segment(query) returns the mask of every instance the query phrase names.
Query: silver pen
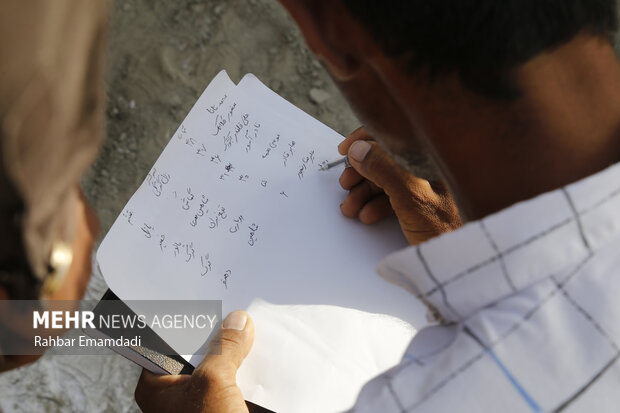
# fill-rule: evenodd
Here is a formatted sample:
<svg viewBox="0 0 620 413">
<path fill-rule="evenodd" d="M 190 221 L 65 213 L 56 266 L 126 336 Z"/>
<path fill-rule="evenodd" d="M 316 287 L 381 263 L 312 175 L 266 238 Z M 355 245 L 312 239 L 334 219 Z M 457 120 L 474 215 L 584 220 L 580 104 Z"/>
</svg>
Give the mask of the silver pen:
<svg viewBox="0 0 620 413">
<path fill-rule="evenodd" d="M 318 169 L 321 171 L 326 171 L 336 166 L 340 165 L 344 163 L 346 168 L 351 167 L 348 156 L 346 156 L 341 159 L 330 163 L 328 163 L 320 168 Z"/>
</svg>

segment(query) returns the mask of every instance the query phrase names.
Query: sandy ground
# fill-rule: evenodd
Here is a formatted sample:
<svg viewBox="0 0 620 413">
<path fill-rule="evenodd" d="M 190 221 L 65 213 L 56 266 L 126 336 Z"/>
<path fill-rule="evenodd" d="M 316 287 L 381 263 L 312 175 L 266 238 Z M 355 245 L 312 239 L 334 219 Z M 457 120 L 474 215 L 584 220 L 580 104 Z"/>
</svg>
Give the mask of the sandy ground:
<svg viewBox="0 0 620 413">
<path fill-rule="evenodd" d="M 245 73 L 251 72 L 284 97 L 344 135 L 359 125 L 322 67 L 309 53 L 295 25 L 276 0 L 186 0 L 164 1 L 140 0 L 119 1 L 115 3 L 112 13 L 107 77 L 108 107 L 107 139 L 95 164 L 83 181 L 84 190 L 98 212 L 102 225 L 103 236 L 129 198 L 141 183 L 172 134 L 208 83 L 220 69 L 226 69 L 233 80 L 238 82 Z M 47 355 L 32 365 L 0 376 L 0 405 L 5 412 L 127 412 L 139 411 L 133 400 L 133 392 L 139 373 L 137 366 L 110 352 L 103 356 L 69 356 Z M 106 287 L 100 275 L 95 275 L 86 296 L 95 299 L 102 295 Z"/>
</svg>

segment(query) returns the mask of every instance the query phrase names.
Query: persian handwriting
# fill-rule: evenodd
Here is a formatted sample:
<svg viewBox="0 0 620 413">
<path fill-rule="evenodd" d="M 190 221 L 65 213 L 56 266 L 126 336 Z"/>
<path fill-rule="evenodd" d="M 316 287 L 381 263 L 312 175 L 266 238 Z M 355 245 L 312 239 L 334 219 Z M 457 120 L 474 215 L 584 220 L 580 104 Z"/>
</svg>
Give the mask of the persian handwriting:
<svg viewBox="0 0 620 413">
<path fill-rule="evenodd" d="M 308 155 L 303 157 L 302 160 L 303 163 L 306 164 L 310 163 L 314 164 L 314 160 L 315 160 L 314 156 L 315 152 L 313 149 L 312 151 L 310 151 Z"/>
<path fill-rule="evenodd" d="M 216 213 L 211 217 L 209 217 L 210 222 L 209 227 L 212 229 L 218 228 L 220 220 L 225 220 L 227 217 L 226 209 L 220 205 L 218 205 Z"/>
<path fill-rule="evenodd" d="M 249 125 L 249 114 L 244 114 L 241 119 L 241 120 L 236 123 L 235 126 L 234 130 L 236 141 L 237 143 L 238 141 L 238 135 L 245 127 Z"/>
<path fill-rule="evenodd" d="M 223 180 L 227 177 L 231 175 L 229 174 L 232 173 L 235 169 L 235 168 L 231 163 L 227 163 L 224 168 L 224 172 L 220 175 L 220 179 Z"/>
<path fill-rule="evenodd" d="M 169 183 L 171 178 L 170 174 L 164 173 L 157 173 L 157 169 L 153 168 L 146 178 L 147 185 L 151 188 L 152 191 L 155 196 L 160 197 L 163 191 L 163 187 Z"/>
<path fill-rule="evenodd" d="M 177 138 L 180 140 L 183 140 L 185 135 L 187 132 L 187 131 L 184 125 L 181 125 L 181 131 L 177 134 Z"/>
<path fill-rule="evenodd" d="M 122 215 L 130 225 L 133 225 L 132 220 L 134 213 L 132 210 L 125 210 Z"/>
<path fill-rule="evenodd" d="M 256 140 L 258 139 L 258 132 L 260 128 L 260 123 L 254 123 L 253 125 L 253 129 L 246 129 L 245 134 L 245 138 L 247 142 L 246 146 L 245 148 L 246 152 L 250 152 L 252 148 L 252 143 Z"/>
<path fill-rule="evenodd" d="M 249 238 L 248 243 L 250 246 L 254 246 L 257 241 L 256 234 L 259 228 L 259 226 L 254 223 L 247 228 L 250 230 L 249 234 Z"/>
<path fill-rule="evenodd" d="M 308 155 L 302 157 L 302 162 L 299 168 L 297 176 L 298 176 L 299 180 L 303 180 L 306 171 L 307 171 L 309 163 L 310 164 L 314 164 L 314 150 L 311 150 Z"/>
<path fill-rule="evenodd" d="M 178 226 L 163 230 L 159 221 L 136 214 L 128 207 L 122 215 L 129 228 L 156 253 L 187 269 L 191 274 L 222 283 L 227 290 L 231 284 L 233 268 L 227 263 L 217 263 L 217 242 L 230 243 L 226 248 L 241 249 L 261 247 L 267 231 L 258 217 L 253 217 L 251 212 L 252 204 L 233 205 L 229 199 L 238 199 L 234 191 L 259 191 L 261 197 L 272 197 L 275 202 L 287 202 L 281 199 L 298 196 L 290 184 L 299 186 L 311 169 L 325 165 L 327 161 L 318 162 L 318 153 L 298 136 L 259 121 L 254 112 L 248 111 L 245 104 L 224 95 L 197 118 L 181 125 L 175 136 L 178 144 L 190 154 L 187 167 L 178 176 L 153 168 L 147 177 L 144 189 L 163 199 L 163 212 L 160 205 L 153 205 L 154 217 L 162 216 Z M 213 199 L 211 184 L 223 185 L 216 190 L 231 190 L 230 198 Z M 201 168 L 204 175 L 197 176 L 194 165 Z M 171 211 L 166 210 L 167 205 L 173 206 Z M 239 186 L 231 182 L 243 182 Z"/>
<path fill-rule="evenodd" d="M 222 282 L 226 289 L 228 288 L 228 280 L 230 277 L 232 273 L 231 270 L 226 270 L 223 275 Z"/>
<path fill-rule="evenodd" d="M 223 140 L 224 146 L 224 151 L 226 151 L 232 147 L 233 141 L 233 137 L 230 131 L 224 136 Z"/>
<path fill-rule="evenodd" d="M 241 215 L 237 218 L 233 219 L 233 220 L 235 224 L 229 228 L 229 232 L 231 233 L 235 233 L 239 230 L 240 226 L 244 219 L 242 215 Z"/>
<path fill-rule="evenodd" d="M 220 207 L 218 204 L 218 216 L 222 218 L 222 219 L 226 219 L 227 217 L 226 209 L 224 207 Z"/>
<path fill-rule="evenodd" d="M 214 229 L 218 227 L 219 223 L 219 217 L 215 216 L 216 217 L 209 217 L 210 225 L 209 223 L 209 228 Z"/>
<path fill-rule="evenodd" d="M 270 155 L 271 151 L 277 148 L 279 140 L 280 140 L 280 136 L 279 134 L 270 142 L 265 150 L 264 154 L 262 156 L 263 159 L 267 158 Z"/>
<path fill-rule="evenodd" d="M 205 156 L 206 156 L 207 149 L 204 143 L 203 145 L 202 143 L 201 147 L 196 150 L 196 154 L 204 157 Z"/>
<path fill-rule="evenodd" d="M 201 201 L 199 205 L 198 209 L 193 218 L 190 222 L 191 227 L 196 227 L 200 218 L 204 216 L 205 214 L 209 212 L 209 210 L 205 208 L 209 200 L 205 195 L 201 195 Z"/>
<path fill-rule="evenodd" d="M 180 242 L 175 242 L 173 243 L 174 251 L 173 253 L 175 257 L 180 253 L 180 249 L 181 249 L 183 244 Z"/>
<path fill-rule="evenodd" d="M 190 203 L 194 200 L 195 196 L 192 192 L 191 188 L 188 187 L 186 193 L 187 191 L 187 195 L 181 199 L 182 207 L 183 210 L 189 210 L 190 208 Z"/>
<path fill-rule="evenodd" d="M 185 245 L 186 262 L 188 262 L 193 259 L 195 258 L 195 251 L 193 247 L 193 242 L 190 243 Z"/>
<path fill-rule="evenodd" d="M 307 170 L 307 168 L 306 164 L 302 164 L 299 169 L 297 175 L 300 181 L 301 180 L 304 178 L 305 171 Z"/>
<path fill-rule="evenodd" d="M 144 223 L 141 229 L 147 239 L 152 237 L 152 232 L 154 231 L 154 227 L 148 224 Z"/>
<path fill-rule="evenodd" d="M 218 114 L 215 119 L 214 126 L 215 128 L 215 132 L 211 134 L 213 135 L 211 136 L 218 136 L 221 131 L 228 122 L 227 121 L 222 115 Z"/>
<path fill-rule="evenodd" d="M 232 117 L 237 106 L 237 102 L 233 103 L 229 109 L 228 114 L 228 120 L 230 121 Z"/>
<path fill-rule="evenodd" d="M 249 114 L 245 113 L 241 117 L 238 121 L 235 122 L 232 128 L 223 138 L 224 147 L 224 151 L 226 151 L 239 142 L 239 138 L 242 131 L 244 131 L 249 124 Z M 220 128 L 212 135 L 217 136 L 220 131 L 227 123 L 226 119 L 219 119 L 219 124 Z M 216 118 L 216 122 L 218 121 Z"/>
<path fill-rule="evenodd" d="M 212 105 L 206 108 L 207 112 L 208 112 L 211 114 L 215 114 L 223 104 L 227 98 L 227 97 L 226 93 L 220 100 L 219 103 Z"/>
<path fill-rule="evenodd" d="M 212 271 L 212 264 L 210 258 L 209 260 L 210 255 L 208 252 L 205 256 L 200 256 L 201 264 L 203 271 L 201 272 L 201 276 L 205 276 L 208 272 Z"/>
<path fill-rule="evenodd" d="M 181 129 L 179 133 L 177 134 L 177 138 L 180 140 L 184 140 L 186 145 L 193 147 L 197 142 L 193 137 L 189 136 L 186 135 L 188 135 L 187 130 L 184 125 L 181 125 Z"/>
</svg>

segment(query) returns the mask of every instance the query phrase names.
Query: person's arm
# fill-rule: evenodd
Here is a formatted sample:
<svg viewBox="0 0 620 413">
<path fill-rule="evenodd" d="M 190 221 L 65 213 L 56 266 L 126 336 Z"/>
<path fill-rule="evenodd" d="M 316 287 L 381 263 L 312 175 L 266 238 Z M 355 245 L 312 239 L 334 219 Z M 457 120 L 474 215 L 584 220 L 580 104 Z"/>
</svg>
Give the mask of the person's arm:
<svg viewBox="0 0 620 413">
<path fill-rule="evenodd" d="M 83 298 L 92 273 L 91 267 L 93 246 L 99 230 L 99 223 L 94 211 L 79 188 L 77 190 L 79 194 L 76 198 L 75 214 L 73 218 L 76 224 L 75 234 L 71 246 L 72 260 L 60 282 L 54 286 L 53 291 L 45 291 L 41 298 L 45 300 L 61 300 L 66 303 L 73 302 L 73 310 L 77 310 L 80 302 Z M 6 315 L 10 313 L 7 308 L 1 308 L 0 313 L 5 315 L 0 318 L 0 351 L 3 339 L 9 341 L 22 340 L 33 336 L 32 325 L 32 315 L 19 313 L 15 315 L 13 309 L 10 310 L 11 317 Z M 11 370 L 36 361 L 42 355 L 23 355 L 0 355 L 0 372 Z M 0 300 L 13 300 L 21 298 L 9 296 L 7 291 L 0 286 Z M 71 309 L 64 306 L 63 311 Z"/>
<path fill-rule="evenodd" d="M 359 128 L 345 139 L 338 147 L 341 154 L 348 154 L 351 167 L 345 169 L 340 178 L 340 185 L 350 192 L 341 205 L 341 211 L 345 216 L 358 219 L 365 224 L 373 224 L 387 217 L 395 214 L 399 221 L 402 230 L 410 245 L 416 245 L 440 234 L 459 228 L 462 224 L 458 209 L 444 183 L 430 183 L 413 175 L 398 165 L 376 144 L 364 128 Z"/>
<path fill-rule="evenodd" d="M 165 413 L 169 412 L 202 413 L 249 413 L 240 389 L 236 383 L 236 375 L 238 369 L 252 347 L 254 336 L 254 325 L 248 314 L 242 311 L 234 311 L 223 322 L 223 327 L 218 333 L 219 337 L 214 338 L 211 343 L 221 342 L 221 355 L 218 346 L 210 345 L 203 360 L 190 375 L 163 375 L 159 376 L 144 370 L 139 380 L 135 393 L 135 400 L 143 412 L 152 412 Z"/>
</svg>

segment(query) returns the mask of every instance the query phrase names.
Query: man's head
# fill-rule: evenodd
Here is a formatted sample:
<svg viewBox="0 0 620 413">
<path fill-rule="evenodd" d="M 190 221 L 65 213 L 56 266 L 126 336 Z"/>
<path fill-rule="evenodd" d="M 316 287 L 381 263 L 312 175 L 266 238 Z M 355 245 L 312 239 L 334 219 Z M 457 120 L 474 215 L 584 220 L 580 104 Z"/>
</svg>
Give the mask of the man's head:
<svg viewBox="0 0 620 413">
<path fill-rule="evenodd" d="M 516 74 L 521 66 L 535 57 L 554 50 L 570 41 L 579 34 L 589 34 L 610 39 L 618 24 L 615 0 L 402 0 L 386 2 L 371 0 L 281 0 L 299 24 L 310 47 L 324 63 L 364 124 L 385 148 L 402 159 L 424 160 L 418 152 L 434 152 L 427 139 L 429 131 L 425 119 L 430 111 L 449 122 L 450 114 L 447 104 L 482 108 L 488 104 L 502 106 L 518 100 L 522 91 Z M 421 170 L 414 168 L 413 172 L 434 178 L 429 167 Z M 403 107 L 412 109 L 408 113 Z"/>
<path fill-rule="evenodd" d="M 408 0 L 385 3 L 369 0 L 342 0 L 347 10 L 362 23 L 387 56 L 400 60 L 404 68 L 413 73 L 423 71 L 432 79 L 443 74 L 458 74 L 463 83 L 475 91 L 493 98 L 504 99 L 513 99 L 519 96 L 519 87 L 511 75 L 517 67 L 539 54 L 552 49 L 572 39 L 580 32 L 588 32 L 594 35 L 608 36 L 617 29 L 616 1 L 612 0 L 480 0 Z"/>
</svg>

